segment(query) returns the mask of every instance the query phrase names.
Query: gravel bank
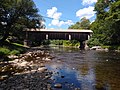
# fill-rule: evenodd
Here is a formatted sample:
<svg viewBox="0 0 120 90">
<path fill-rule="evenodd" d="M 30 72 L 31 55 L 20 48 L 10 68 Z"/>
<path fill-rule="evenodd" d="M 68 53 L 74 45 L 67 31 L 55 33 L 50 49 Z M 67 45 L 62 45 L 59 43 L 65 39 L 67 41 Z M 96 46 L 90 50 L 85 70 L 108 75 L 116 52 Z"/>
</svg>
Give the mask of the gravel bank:
<svg viewBox="0 0 120 90">
<path fill-rule="evenodd" d="M 8 57 L 14 59 L 13 61 L 5 62 L 0 62 L 0 90 L 51 90 L 51 85 L 49 83 L 51 75 L 52 77 L 52 72 L 48 71 L 46 67 L 45 68 L 45 63 L 51 61 L 53 57 L 51 57 L 49 53 L 44 51 L 39 50 L 37 51 L 28 52 L 19 56 L 10 56 Z"/>
</svg>

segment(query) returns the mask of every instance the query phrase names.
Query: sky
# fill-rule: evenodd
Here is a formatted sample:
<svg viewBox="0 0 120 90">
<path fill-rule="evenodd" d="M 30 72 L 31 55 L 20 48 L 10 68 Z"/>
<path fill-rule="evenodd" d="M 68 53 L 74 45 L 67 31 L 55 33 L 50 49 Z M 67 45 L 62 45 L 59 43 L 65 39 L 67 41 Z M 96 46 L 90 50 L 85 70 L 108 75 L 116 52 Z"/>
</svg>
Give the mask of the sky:
<svg viewBox="0 0 120 90">
<path fill-rule="evenodd" d="M 94 21 L 96 17 L 94 9 L 94 6 L 97 1 L 98 0 L 33 0 L 36 5 L 37 9 L 38 7 L 39 13 L 39 14 L 43 16 L 45 20 L 46 21 L 42 23 L 45 23 L 47 29 L 48 28 L 62 29 L 66 29 L 70 26 L 81 20 L 81 18 L 85 17 L 91 21 L 92 22 Z"/>
</svg>

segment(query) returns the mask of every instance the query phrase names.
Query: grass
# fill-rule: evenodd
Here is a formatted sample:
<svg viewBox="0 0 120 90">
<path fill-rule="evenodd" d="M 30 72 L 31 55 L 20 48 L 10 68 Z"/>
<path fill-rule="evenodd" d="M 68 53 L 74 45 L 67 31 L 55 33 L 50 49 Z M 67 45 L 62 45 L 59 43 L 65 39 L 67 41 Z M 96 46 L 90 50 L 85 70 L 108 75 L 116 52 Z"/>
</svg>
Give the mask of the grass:
<svg viewBox="0 0 120 90">
<path fill-rule="evenodd" d="M 22 45 L 17 43 L 13 43 L 6 42 L 2 43 L 0 45 L 0 59 L 6 59 L 8 55 L 18 55 L 25 52 L 27 49 Z"/>
</svg>

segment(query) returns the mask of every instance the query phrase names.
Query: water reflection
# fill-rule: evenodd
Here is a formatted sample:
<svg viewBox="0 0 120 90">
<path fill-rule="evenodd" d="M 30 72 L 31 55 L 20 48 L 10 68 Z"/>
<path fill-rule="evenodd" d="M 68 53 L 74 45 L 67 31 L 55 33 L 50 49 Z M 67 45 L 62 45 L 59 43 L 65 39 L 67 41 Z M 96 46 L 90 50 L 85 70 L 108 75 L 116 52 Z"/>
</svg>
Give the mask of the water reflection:
<svg viewBox="0 0 120 90">
<path fill-rule="evenodd" d="M 75 49 L 75 50 L 72 48 L 73 49 L 67 48 L 56 47 L 54 48 L 49 49 L 51 54 L 57 58 L 54 58 L 52 62 L 46 65 L 49 69 L 49 70 L 53 71 L 53 75 L 51 79 L 53 80 L 52 84 L 53 86 L 53 90 L 57 90 L 54 88 L 54 84 L 57 83 L 61 83 L 62 85 L 62 89 L 58 89 L 61 90 L 98 90 L 119 90 L 120 88 L 120 67 L 120 53 L 111 52 L 85 51 L 80 51 L 79 49 Z"/>
<path fill-rule="evenodd" d="M 51 64 L 53 65 L 48 66 L 50 71 L 51 69 L 54 73 L 53 72 L 52 80 L 54 80 L 53 85 L 56 83 L 61 83 L 63 86 L 64 87 L 60 90 L 71 90 L 76 88 L 80 88 L 80 90 L 83 89 L 81 90 L 85 90 L 85 87 L 87 90 L 90 89 L 88 90 L 92 90 L 94 89 L 93 85 L 95 82 L 95 77 L 94 70 L 92 69 L 85 70 L 85 71 L 84 73 L 82 69 L 81 71 L 79 70 L 78 72 L 78 70 L 74 68 L 66 67 L 65 65 L 55 64 L 57 65 Z"/>
</svg>

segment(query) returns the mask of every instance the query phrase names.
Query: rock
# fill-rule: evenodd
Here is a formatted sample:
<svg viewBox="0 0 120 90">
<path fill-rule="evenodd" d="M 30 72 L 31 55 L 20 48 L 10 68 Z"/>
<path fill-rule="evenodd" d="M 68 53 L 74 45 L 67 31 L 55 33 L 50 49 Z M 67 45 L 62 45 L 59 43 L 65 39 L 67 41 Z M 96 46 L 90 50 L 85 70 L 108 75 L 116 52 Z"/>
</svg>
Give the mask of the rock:
<svg viewBox="0 0 120 90">
<path fill-rule="evenodd" d="M 75 70 L 75 68 L 71 68 L 74 70 Z"/>
<path fill-rule="evenodd" d="M 15 59 L 19 57 L 15 55 L 11 55 L 7 57 L 13 59 Z"/>
<path fill-rule="evenodd" d="M 61 78 L 64 78 L 66 76 L 61 76 Z"/>
<path fill-rule="evenodd" d="M 44 67 L 46 66 L 42 63 L 40 63 L 40 67 Z"/>
<path fill-rule="evenodd" d="M 45 58 L 45 61 L 50 61 L 52 59 L 48 58 Z"/>
<path fill-rule="evenodd" d="M 92 46 L 94 47 L 90 48 L 90 50 L 99 50 L 103 48 L 100 46 Z"/>
<path fill-rule="evenodd" d="M 54 88 L 62 88 L 62 84 L 58 83 L 54 85 Z"/>
<path fill-rule="evenodd" d="M 47 68 L 45 67 L 41 67 L 37 69 L 39 70 L 37 71 L 43 72 L 47 70 Z"/>
<path fill-rule="evenodd" d="M 105 61 L 110 61 L 108 59 Z"/>
<path fill-rule="evenodd" d="M 16 73 L 13 75 L 20 75 L 22 73 Z"/>
<path fill-rule="evenodd" d="M 47 86 L 47 90 L 51 90 L 51 85 L 49 83 Z"/>
<path fill-rule="evenodd" d="M 73 82 L 71 85 L 74 86 Z"/>
<path fill-rule="evenodd" d="M 36 59 L 41 59 L 41 57 L 36 57 Z"/>
<path fill-rule="evenodd" d="M 1 78 L 7 78 L 9 76 L 7 75 L 3 75 L 5 76 L 1 76 Z"/>
<path fill-rule="evenodd" d="M 37 70 L 31 70 L 32 74 L 34 72 L 37 72 Z"/>
<path fill-rule="evenodd" d="M 51 78 L 51 75 L 46 75 L 48 76 L 45 76 L 44 80 Z"/>
<path fill-rule="evenodd" d="M 25 61 L 19 64 L 21 66 L 25 66 L 29 63 Z"/>
<path fill-rule="evenodd" d="M 75 88 L 75 90 L 80 90 L 80 88 Z"/>
</svg>

